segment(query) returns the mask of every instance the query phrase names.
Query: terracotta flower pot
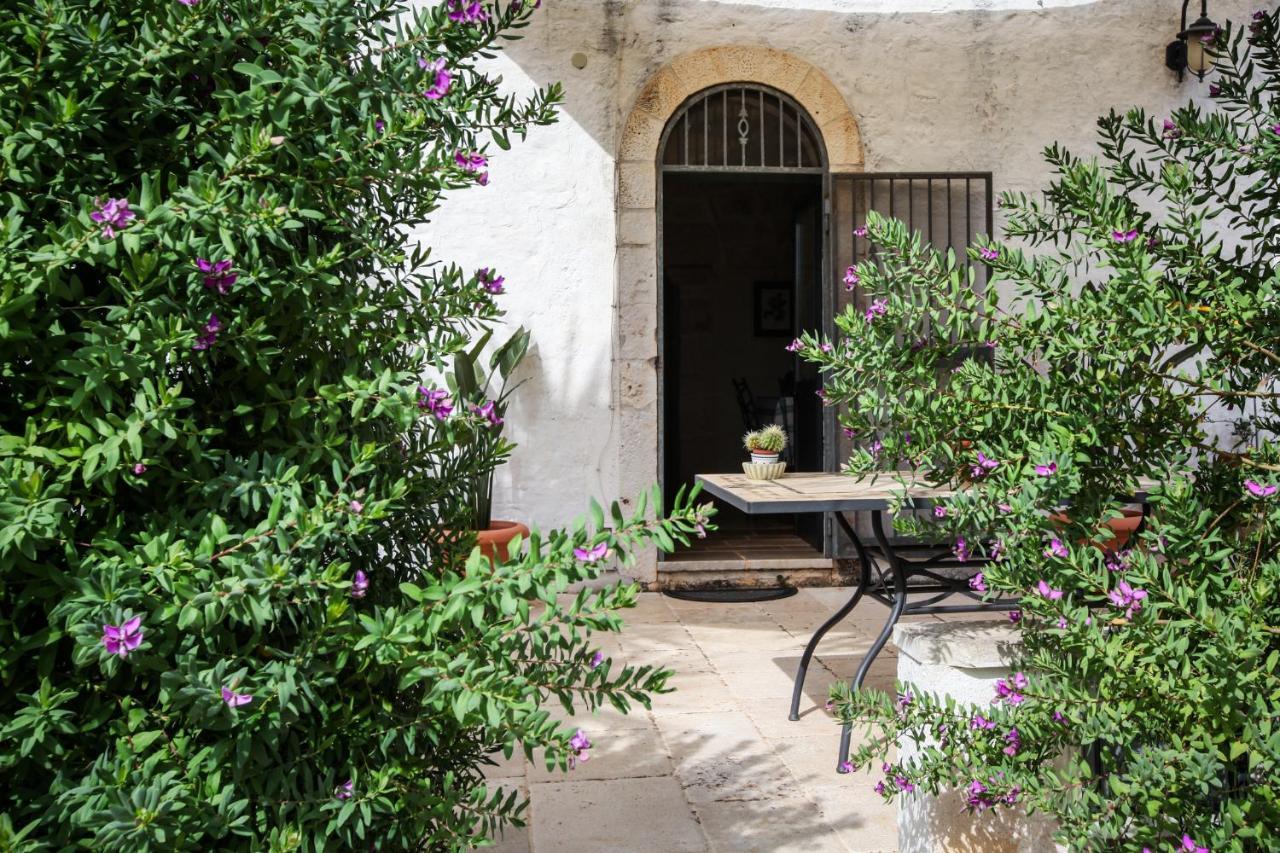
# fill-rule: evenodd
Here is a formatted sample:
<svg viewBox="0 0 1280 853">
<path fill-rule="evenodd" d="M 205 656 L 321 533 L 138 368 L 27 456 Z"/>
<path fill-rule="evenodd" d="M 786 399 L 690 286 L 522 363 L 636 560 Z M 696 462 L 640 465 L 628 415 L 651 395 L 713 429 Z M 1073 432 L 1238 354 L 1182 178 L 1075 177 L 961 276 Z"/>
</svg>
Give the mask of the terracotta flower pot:
<svg viewBox="0 0 1280 853">
<path fill-rule="evenodd" d="M 529 527 L 519 522 L 494 519 L 487 530 L 477 531 L 477 543 L 482 554 L 486 557 L 495 565 L 508 561 L 508 547 L 510 542 L 518 536 L 527 539 L 530 533 Z"/>
<path fill-rule="evenodd" d="M 1112 532 L 1114 538 L 1105 541 L 1097 540 L 1092 543 L 1098 548 L 1111 551 L 1119 551 L 1124 549 L 1142 522 L 1142 510 L 1122 509 L 1123 517 L 1109 520 L 1099 526 Z M 1069 516 L 1062 514 L 1052 515 L 1052 520 L 1065 525 L 1071 522 Z M 1086 544 L 1083 539 L 1077 544 Z"/>
</svg>

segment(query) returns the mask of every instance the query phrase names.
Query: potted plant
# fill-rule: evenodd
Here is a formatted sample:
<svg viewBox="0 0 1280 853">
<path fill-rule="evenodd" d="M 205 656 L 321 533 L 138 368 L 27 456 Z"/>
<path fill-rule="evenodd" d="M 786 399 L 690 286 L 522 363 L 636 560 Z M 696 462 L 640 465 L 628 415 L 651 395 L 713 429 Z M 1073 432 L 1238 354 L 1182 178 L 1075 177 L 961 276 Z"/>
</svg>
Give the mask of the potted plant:
<svg viewBox="0 0 1280 853">
<path fill-rule="evenodd" d="M 744 473 L 754 479 L 773 479 L 784 473 L 786 463 L 779 461 L 780 454 L 786 447 L 788 442 L 786 433 L 781 426 L 774 424 L 761 429 L 749 432 L 744 436 L 743 442 L 751 457 L 751 461 L 744 464 Z"/>
<path fill-rule="evenodd" d="M 503 460 L 514 447 L 502 437 L 509 397 L 523 382 L 507 388 L 508 380 L 527 352 L 530 340 L 529 332 L 521 326 L 512 336 L 494 350 L 489 357 L 487 374 L 480 362 L 481 353 L 491 339 L 492 331 L 488 331 L 468 350 L 455 353 L 453 369 L 445 378 L 455 398 L 474 418 L 471 440 L 482 444 L 492 454 L 485 457 Z M 493 467 L 471 477 L 465 498 L 475 537 L 482 554 L 495 563 L 508 560 L 510 543 L 517 537 L 527 538 L 531 530 L 522 522 L 492 518 Z"/>
</svg>

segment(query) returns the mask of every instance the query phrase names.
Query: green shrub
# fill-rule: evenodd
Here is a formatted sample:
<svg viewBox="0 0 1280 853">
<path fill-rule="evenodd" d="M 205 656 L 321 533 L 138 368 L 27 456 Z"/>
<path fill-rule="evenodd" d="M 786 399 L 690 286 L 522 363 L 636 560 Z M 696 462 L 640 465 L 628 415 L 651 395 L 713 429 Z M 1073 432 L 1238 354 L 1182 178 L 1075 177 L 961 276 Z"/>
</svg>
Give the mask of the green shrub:
<svg viewBox="0 0 1280 853">
<path fill-rule="evenodd" d="M 482 404 L 469 409 L 423 381 L 498 316 L 496 273 L 440 265 L 410 238 L 447 192 L 487 183 L 487 150 L 552 119 L 557 87 L 518 100 L 474 65 L 531 16 L 537 3 L 445 3 L 414 12 L 407 0 L 20 0 L 7 4 L 0 37 L 0 584 L 0 849 L 459 849 L 521 814 L 518 797 L 486 789 L 480 774 L 496 750 L 521 748 L 566 768 L 585 752 L 587 739 L 549 718 L 546 703 L 625 706 L 663 688 L 666 673 L 612 665 L 595 654 L 590 632 L 616 629 L 633 587 L 559 597 L 570 583 L 597 577 L 608 560 L 654 542 L 669 549 L 706 517 L 687 501 L 606 519 L 600 509 L 572 531 L 533 536 L 508 564 L 449 558 L 436 543 L 467 523 L 466 486 L 501 462 L 500 442 L 473 440 L 494 425 Z"/>
<path fill-rule="evenodd" d="M 842 339 L 830 354 L 810 335 L 805 355 L 827 371 L 827 394 L 862 447 L 849 462 L 854 473 L 889 470 L 904 462 L 935 482 L 966 486 L 934 521 L 901 524 L 902 532 L 956 538 L 956 550 L 995 558 L 972 585 L 980 592 L 1023 597 L 1016 619 L 1024 645 L 1020 671 L 1000 683 L 989 707 L 962 707 L 904 685 L 898 697 L 836 691 L 842 717 L 872 725 L 872 739 L 852 757 L 853 764 L 879 766 L 888 745 L 902 737 L 924 745 L 910 761 L 886 764 L 881 793 L 961 788 L 975 816 L 1019 802 L 1056 817 L 1060 841 L 1076 850 L 1273 850 L 1280 846 L 1280 509 L 1279 388 L 1280 354 L 1280 111 L 1276 13 L 1259 14 L 1247 28 L 1219 36 L 1223 56 L 1211 90 L 1212 110 L 1190 105 L 1170 116 L 1110 115 L 1100 120 L 1101 161 L 1080 159 L 1054 146 L 1046 154 L 1057 175 L 1045 196 L 1005 196 L 1008 242 L 983 242 L 963 258 L 940 255 L 900 223 L 872 216 L 866 224 L 878 253 L 857 268 L 871 307 L 837 318 Z M 1135 547 L 1119 550 L 1097 529 L 1119 509 L 1140 476 L 1161 481 L 1150 520 Z M 978 264 L 992 271 L 991 288 L 975 287 Z M 992 359 L 969 358 L 951 373 L 958 358 L 988 346 Z"/>
</svg>

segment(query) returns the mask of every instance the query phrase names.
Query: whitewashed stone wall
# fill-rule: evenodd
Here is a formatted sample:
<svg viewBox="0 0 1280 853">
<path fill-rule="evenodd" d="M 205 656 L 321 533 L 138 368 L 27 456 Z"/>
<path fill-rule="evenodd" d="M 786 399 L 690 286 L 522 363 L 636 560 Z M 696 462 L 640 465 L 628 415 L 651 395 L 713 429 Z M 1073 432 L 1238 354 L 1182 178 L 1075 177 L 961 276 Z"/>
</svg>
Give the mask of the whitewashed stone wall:
<svg viewBox="0 0 1280 853">
<path fill-rule="evenodd" d="M 653 254 L 652 183 L 623 180 L 619 199 L 619 155 L 628 118 L 649 81 L 679 57 L 714 47 L 772 48 L 822 72 L 842 97 L 857 125 L 867 170 L 992 170 L 997 190 L 1036 190 L 1049 179 L 1039 151 L 1055 139 L 1082 153 L 1093 149 L 1093 120 L 1110 108 L 1140 105 L 1161 116 L 1205 88 L 1191 79 L 1180 84 L 1163 66 L 1164 46 L 1178 29 L 1177 0 L 560 0 L 545 0 L 538 20 L 491 65 L 514 92 L 561 80 L 567 97 L 559 124 L 535 130 L 510 152 L 493 151 L 490 187 L 458 194 L 420 234 L 440 257 L 469 267 L 495 266 L 506 276 L 508 321 L 531 327 L 535 348 L 523 371 L 528 380 L 510 410 L 510 434 L 521 446 L 498 476 L 495 513 L 546 526 L 564 524 L 583 511 L 588 496 L 623 498 L 657 477 L 656 420 L 646 427 L 640 413 L 656 407 L 654 311 L 624 310 L 656 299 L 651 277 L 620 279 L 618 273 Z M 1209 9 L 1215 20 L 1246 20 L 1255 5 L 1237 0 L 1213 0 Z M 743 67 L 727 78 L 780 85 Z M 654 567 L 646 560 L 636 576 L 651 581 Z"/>
</svg>

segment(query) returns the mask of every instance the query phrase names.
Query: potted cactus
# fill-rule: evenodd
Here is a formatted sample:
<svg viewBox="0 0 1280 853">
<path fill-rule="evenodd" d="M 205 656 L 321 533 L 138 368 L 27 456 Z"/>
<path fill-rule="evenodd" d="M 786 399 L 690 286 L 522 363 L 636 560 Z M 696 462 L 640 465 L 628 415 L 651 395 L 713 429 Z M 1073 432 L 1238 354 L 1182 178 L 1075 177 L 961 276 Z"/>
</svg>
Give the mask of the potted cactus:
<svg viewBox="0 0 1280 853">
<path fill-rule="evenodd" d="M 787 445 L 787 434 L 780 425 L 770 425 L 762 429 L 749 432 L 744 436 L 743 442 L 751 457 L 751 461 L 743 464 L 744 471 L 751 479 L 773 479 L 779 476 L 785 471 L 786 463 L 778 460 L 780 455 Z"/>
<path fill-rule="evenodd" d="M 780 454 L 787 447 L 787 435 L 780 425 L 773 424 L 762 429 L 749 432 L 744 436 L 743 442 L 746 449 L 750 452 L 752 462 L 756 463 L 767 464 L 778 462 Z"/>
</svg>

